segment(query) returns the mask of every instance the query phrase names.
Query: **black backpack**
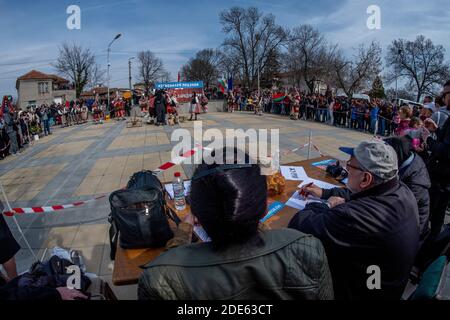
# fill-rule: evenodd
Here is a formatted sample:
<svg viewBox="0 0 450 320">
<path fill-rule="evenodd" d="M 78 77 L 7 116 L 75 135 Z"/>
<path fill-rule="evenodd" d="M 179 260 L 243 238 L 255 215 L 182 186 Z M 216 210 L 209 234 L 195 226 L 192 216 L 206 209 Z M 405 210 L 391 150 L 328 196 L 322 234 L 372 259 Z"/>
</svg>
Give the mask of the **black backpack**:
<svg viewBox="0 0 450 320">
<path fill-rule="evenodd" d="M 117 245 L 117 239 L 122 249 L 133 249 L 157 247 L 163 247 L 173 237 L 173 233 L 168 221 L 168 217 L 178 224 L 180 220 L 166 205 L 165 197 L 166 192 L 163 186 L 157 177 L 150 171 L 143 171 L 134 174 L 128 183 L 126 189 L 116 191 L 111 194 L 109 199 L 111 208 L 111 213 L 109 219 L 111 224 L 109 232 L 111 247 L 110 257 L 114 261 Z"/>
</svg>

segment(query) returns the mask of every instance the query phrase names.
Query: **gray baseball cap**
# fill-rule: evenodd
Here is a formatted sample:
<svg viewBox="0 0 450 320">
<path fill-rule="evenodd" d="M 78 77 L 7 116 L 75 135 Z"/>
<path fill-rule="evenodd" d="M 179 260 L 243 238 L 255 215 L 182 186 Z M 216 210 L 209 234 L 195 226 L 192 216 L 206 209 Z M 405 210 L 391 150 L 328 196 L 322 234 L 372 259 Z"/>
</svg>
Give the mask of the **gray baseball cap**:
<svg viewBox="0 0 450 320">
<path fill-rule="evenodd" d="M 365 141 L 361 143 L 355 148 L 347 148 L 343 147 L 339 149 L 343 152 L 355 157 L 363 168 L 369 172 L 384 180 L 390 180 L 398 175 L 398 162 L 396 153 L 394 149 L 383 141 L 375 140 Z"/>
</svg>

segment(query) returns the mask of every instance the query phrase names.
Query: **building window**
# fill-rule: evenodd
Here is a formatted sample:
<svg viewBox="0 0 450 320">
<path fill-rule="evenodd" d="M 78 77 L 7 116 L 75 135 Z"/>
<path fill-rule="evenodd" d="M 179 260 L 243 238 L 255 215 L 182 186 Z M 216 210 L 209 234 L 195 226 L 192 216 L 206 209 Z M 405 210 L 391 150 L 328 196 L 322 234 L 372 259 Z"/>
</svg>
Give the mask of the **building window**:
<svg viewBox="0 0 450 320">
<path fill-rule="evenodd" d="M 47 82 L 39 82 L 38 85 L 38 93 L 40 94 L 44 94 L 49 93 L 49 83 Z"/>
</svg>

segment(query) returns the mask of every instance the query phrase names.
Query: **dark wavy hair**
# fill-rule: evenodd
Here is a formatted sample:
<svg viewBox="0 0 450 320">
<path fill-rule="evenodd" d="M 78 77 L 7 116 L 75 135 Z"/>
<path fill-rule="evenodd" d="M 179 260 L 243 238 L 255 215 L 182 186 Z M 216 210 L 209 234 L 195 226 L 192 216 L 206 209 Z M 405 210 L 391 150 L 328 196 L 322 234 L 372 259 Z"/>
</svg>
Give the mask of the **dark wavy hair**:
<svg viewBox="0 0 450 320">
<path fill-rule="evenodd" d="M 233 244 L 239 244 L 251 241 L 262 241 L 258 235 L 258 227 L 260 219 L 265 215 L 267 208 L 267 188 L 266 177 L 262 175 L 260 167 L 255 164 L 248 167 L 221 171 L 214 171 L 210 174 L 203 176 L 206 172 L 223 165 L 214 163 L 210 165 L 204 163 L 197 168 L 192 183 L 190 197 L 191 209 L 212 240 L 212 242 L 216 249 L 223 249 Z M 235 164 L 237 157 L 237 149 L 227 151 L 234 152 Z M 249 155 L 245 154 L 245 163 L 249 164 Z M 224 149 L 224 163 L 226 158 L 226 149 Z"/>
<path fill-rule="evenodd" d="M 410 157 L 412 150 L 411 139 L 405 136 L 401 137 L 391 137 L 383 140 L 392 147 L 396 152 L 398 160 L 398 163 L 399 169 L 403 163 Z"/>
</svg>

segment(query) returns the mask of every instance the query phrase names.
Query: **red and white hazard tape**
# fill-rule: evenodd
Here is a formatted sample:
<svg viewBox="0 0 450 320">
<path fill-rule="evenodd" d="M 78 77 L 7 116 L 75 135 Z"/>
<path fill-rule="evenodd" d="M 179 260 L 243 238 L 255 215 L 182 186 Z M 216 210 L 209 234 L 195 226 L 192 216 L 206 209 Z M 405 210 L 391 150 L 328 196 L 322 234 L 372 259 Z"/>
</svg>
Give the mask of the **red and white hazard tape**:
<svg viewBox="0 0 450 320">
<path fill-rule="evenodd" d="M 304 145 L 294 149 L 283 152 L 282 155 L 287 155 L 291 153 L 294 153 L 305 148 L 309 146 L 309 143 L 308 143 Z"/>
<path fill-rule="evenodd" d="M 310 146 L 310 144 L 308 143 L 304 145 L 294 149 L 283 152 L 282 155 L 286 156 L 287 155 L 291 153 L 294 153 L 298 151 L 306 148 Z M 322 158 L 324 155 L 316 145 L 312 144 L 311 146 L 319 153 Z"/>
<path fill-rule="evenodd" d="M 194 155 L 200 150 L 198 149 L 206 149 L 204 150 L 208 149 L 203 147 L 199 145 L 195 145 L 197 146 L 193 149 L 186 152 L 180 156 L 175 158 L 171 159 L 171 161 L 165 163 L 155 170 L 152 172 L 159 173 L 165 171 L 177 165 L 181 164 L 185 161 L 190 158 Z"/>
<path fill-rule="evenodd" d="M 21 208 L 13 208 L 12 211 L 9 211 L 2 213 L 6 216 L 10 217 L 16 214 L 20 214 L 19 215 L 23 214 L 42 213 L 46 213 L 59 211 L 67 209 L 81 206 L 91 202 L 93 202 L 106 197 L 106 195 L 103 195 L 90 200 L 77 202 L 75 203 L 63 205 L 49 206 L 43 207 Z"/>
<path fill-rule="evenodd" d="M 321 157 L 324 157 L 325 156 L 316 145 L 312 145 L 315 150 L 319 153 Z"/>
<path fill-rule="evenodd" d="M 70 204 L 53 206 L 38 207 L 26 208 L 15 208 L 10 211 L 2 213 L 6 216 L 10 217 L 16 214 L 22 215 L 20 214 L 43 213 L 47 213 L 59 211 L 67 209 L 84 205 L 90 202 L 93 202 L 106 197 L 105 195 L 89 200 L 78 202 Z M 164 164 L 154 171 L 156 173 L 165 171 L 173 167 L 182 163 L 197 153 L 199 149 L 208 149 L 196 144 L 195 148 L 186 152 L 182 155 L 171 160 L 171 161 Z"/>
</svg>

